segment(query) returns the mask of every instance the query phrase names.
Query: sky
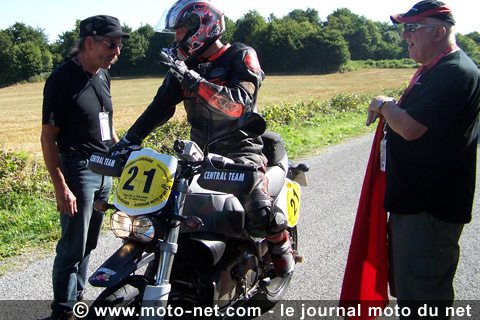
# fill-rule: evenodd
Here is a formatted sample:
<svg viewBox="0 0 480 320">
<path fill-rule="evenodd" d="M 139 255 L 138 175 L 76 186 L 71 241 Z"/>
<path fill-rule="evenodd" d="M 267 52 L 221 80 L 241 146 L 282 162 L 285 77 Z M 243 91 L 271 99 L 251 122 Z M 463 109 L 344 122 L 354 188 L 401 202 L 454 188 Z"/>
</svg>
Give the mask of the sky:
<svg viewBox="0 0 480 320">
<path fill-rule="evenodd" d="M 43 29 L 48 38 L 50 43 L 55 42 L 60 34 L 74 29 L 76 20 L 82 20 L 92 15 L 104 14 L 118 17 L 120 21 L 135 30 L 141 26 L 148 24 L 155 27 L 165 10 L 169 8 L 173 2 L 172 0 L 88 0 L 76 1 L 54 0 L 2 0 L 0 7 L 0 29 L 5 29 L 11 26 L 16 22 L 21 22 L 30 27 Z M 271 13 L 280 18 L 295 9 L 303 9 L 312 8 L 318 10 L 321 21 L 326 21 L 326 17 L 337 9 L 342 8 L 347 8 L 355 14 L 365 17 L 376 22 L 389 22 L 390 14 L 405 13 L 419 0 L 394 1 L 390 0 L 333 0 L 328 1 L 316 0 L 217 0 L 222 7 L 226 16 L 235 21 L 251 10 L 255 9 L 267 19 Z M 480 11 L 480 1 L 470 0 L 444 0 L 452 9 L 456 24 L 456 31 L 463 34 L 467 34 L 474 31 L 480 31 L 480 25 L 477 19 Z"/>
</svg>

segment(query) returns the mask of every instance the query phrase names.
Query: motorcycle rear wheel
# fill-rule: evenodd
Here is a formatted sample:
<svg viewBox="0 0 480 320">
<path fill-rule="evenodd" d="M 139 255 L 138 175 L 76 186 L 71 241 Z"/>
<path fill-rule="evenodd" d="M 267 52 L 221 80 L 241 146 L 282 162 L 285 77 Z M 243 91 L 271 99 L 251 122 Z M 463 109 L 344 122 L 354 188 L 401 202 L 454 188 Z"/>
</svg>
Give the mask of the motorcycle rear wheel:
<svg viewBox="0 0 480 320">
<path fill-rule="evenodd" d="M 293 273 L 289 276 L 284 278 L 280 277 L 275 277 L 271 279 L 270 284 L 263 289 L 262 292 L 256 294 L 251 300 L 247 302 L 248 305 L 254 307 L 259 307 L 262 311 L 262 313 L 266 312 L 274 307 L 286 294 L 293 276 Z M 297 226 L 287 229 L 292 243 L 292 247 L 294 251 L 297 250 L 298 241 Z"/>
</svg>

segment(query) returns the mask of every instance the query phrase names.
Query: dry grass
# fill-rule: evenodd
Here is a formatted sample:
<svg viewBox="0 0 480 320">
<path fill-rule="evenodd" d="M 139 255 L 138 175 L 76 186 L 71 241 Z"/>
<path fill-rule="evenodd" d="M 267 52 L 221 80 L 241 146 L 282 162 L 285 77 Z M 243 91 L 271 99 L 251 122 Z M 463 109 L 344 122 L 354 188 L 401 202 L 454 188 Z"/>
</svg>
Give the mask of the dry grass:
<svg viewBox="0 0 480 320">
<path fill-rule="evenodd" d="M 319 76 L 267 76 L 259 93 L 258 104 L 259 108 L 276 104 L 282 102 L 292 103 L 299 100 L 307 102 L 311 100 L 323 101 L 335 94 L 343 92 L 354 93 L 376 93 L 385 88 L 390 89 L 397 89 L 410 80 L 414 72 L 413 69 L 369 69 L 342 74 L 335 74 Z M 2 116 L 0 120 L 0 144 L 5 150 L 25 151 L 37 158 L 41 158 L 41 149 L 39 140 L 41 129 L 41 116 L 43 89 L 44 83 L 37 83 L 14 86 L 0 89 L 0 111 Z M 140 79 L 113 79 L 112 84 L 112 92 L 114 107 L 114 121 L 116 129 L 128 129 L 148 105 L 156 93 L 163 79 L 159 78 L 144 78 Z M 184 115 L 183 108 L 178 108 L 176 117 Z"/>
</svg>

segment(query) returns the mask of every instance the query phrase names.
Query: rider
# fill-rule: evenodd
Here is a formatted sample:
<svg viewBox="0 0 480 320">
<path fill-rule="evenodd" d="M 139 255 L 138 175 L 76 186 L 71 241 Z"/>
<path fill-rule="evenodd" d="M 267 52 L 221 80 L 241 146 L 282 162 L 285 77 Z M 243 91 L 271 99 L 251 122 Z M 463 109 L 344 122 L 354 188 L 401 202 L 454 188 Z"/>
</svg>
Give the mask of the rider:
<svg viewBox="0 0 480 320">
<path fill-rule="evenodd" d="M 152 102 L 119 142 L 110 151 L 117 151 L 131 144 L 138 144 L 157 127 L 163 124 L 173 116 L 177 104 L 183 101 L 191 128 L 191 139 L 202 148 L 210 139 L 220 136 L 234 126 L 241 115 L 245 112 L 256 112 L 257 93 L 265 76 L 260 66 L 255 50 L 243 43 L 223 44 L 219 39 L 225 31 L 224 14 L 209 0 L 178 0 L 166 13 L 163 32 L 175 33 L 174 44 L 168 52 L 175 60 Z M 287 220 L 284 213 L 272 210 L 272 202 L 267 189 L 267 180 L 263 174 L 256 187 L 250 195 L 238 196 L 246 211 L 246 228 L 253 237 L 266 237 L 270 244 L 270 253 L 275 271 L 280 277 L 292 274 L 295 262 L 294 255 L 286 228 Z M 262 153 L 262 138 L 252 137 L 241 132 L 220 139 L 210 146 L 210 151 L 231 158 L 237 163 L 252 164 L 266 168 L 266 159 Z"/>
</svg>

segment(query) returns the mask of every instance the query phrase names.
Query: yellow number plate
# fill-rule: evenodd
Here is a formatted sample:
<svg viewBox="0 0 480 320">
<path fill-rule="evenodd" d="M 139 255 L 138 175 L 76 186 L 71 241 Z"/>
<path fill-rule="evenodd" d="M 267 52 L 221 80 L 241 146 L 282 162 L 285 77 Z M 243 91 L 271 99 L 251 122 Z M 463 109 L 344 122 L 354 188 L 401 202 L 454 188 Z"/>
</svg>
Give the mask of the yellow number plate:
<svg viewBox="0 0 480 320">
<path fill-rule="evenodd" d="M 177 162 L 176 158 L 161 154 L 147 148 L 136 152 L 132 152 L 121 176 L 116 195 L 115 202 L 116 207 L 130 215 L 137 215 L 149 213 L 160 209 L 163 207 L 170 194 L 174 179 Z"/>
<path fill-rule="evenodd" d="M 298 183 L 292 181 L 292 182 L 287 183 L 287 211 L 289 226 L 292 227 L 296 225 L 298 221 L 299 216 L 300 204 L 300 187 Z"/>
</svg>

